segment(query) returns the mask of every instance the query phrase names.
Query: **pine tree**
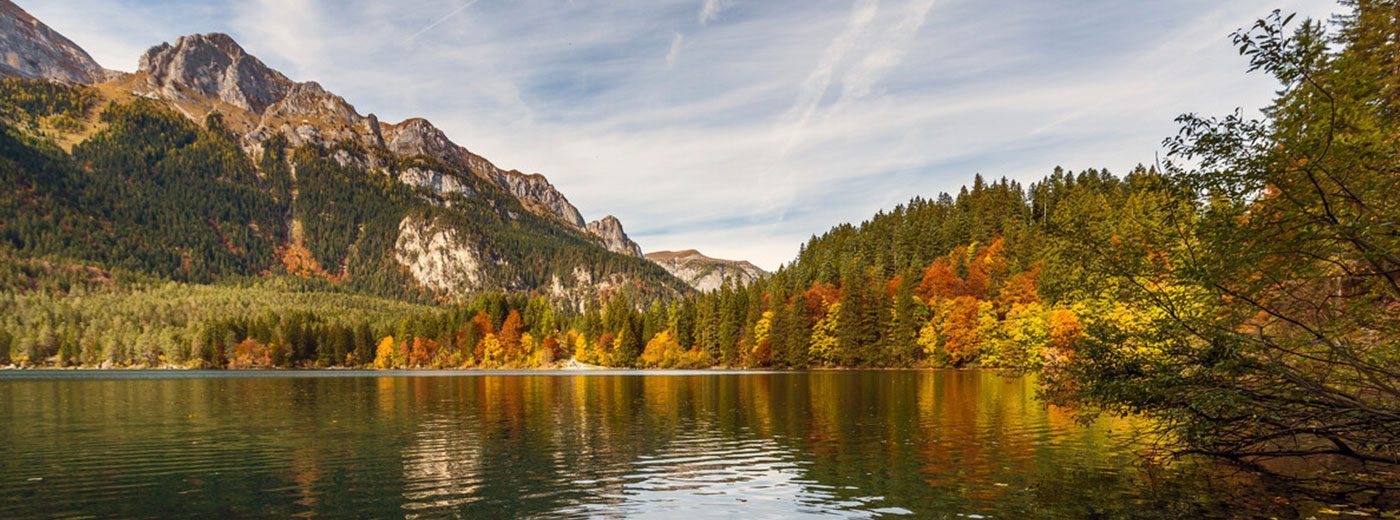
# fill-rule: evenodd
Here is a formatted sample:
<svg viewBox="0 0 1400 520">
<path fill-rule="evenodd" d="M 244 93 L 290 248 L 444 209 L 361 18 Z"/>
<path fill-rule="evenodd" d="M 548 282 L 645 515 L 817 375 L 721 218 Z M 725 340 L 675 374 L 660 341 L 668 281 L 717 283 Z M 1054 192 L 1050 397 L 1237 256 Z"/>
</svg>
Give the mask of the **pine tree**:
<svg viewBox="0 0 1400 520">
<path fill-rule="evenodd" d="M 882 337 L 883 355 L 883 365 L 896 367 L 911 366 L 916 363 L 918 355 L 917 339 L 920 327 L 924 319 L 923 305 L 914 296 L 914 277 L 911 272 L 900 276 L 894 296 L 885 331 Z"/>
</svg>

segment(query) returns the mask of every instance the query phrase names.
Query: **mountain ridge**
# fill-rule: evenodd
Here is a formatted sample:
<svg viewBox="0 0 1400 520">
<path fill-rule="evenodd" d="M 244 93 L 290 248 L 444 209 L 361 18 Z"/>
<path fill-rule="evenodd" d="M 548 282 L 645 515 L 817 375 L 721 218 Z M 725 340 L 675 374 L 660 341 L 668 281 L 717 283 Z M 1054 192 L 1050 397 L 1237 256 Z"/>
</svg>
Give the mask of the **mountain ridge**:
<svg viewBox="0 0 1400 520">
<path fill-rule="evenodd" d="M 647 253 L 644 257 L 659 265 L 697 290 L 704 292 L 715 290 L 730 282 L 742 285 L 748 285 L 769 276 L 767 272 L 748 261 L 719 259 L 707 256 L 694 249 L 676 251 L 658 251 Z"/>
</svg>

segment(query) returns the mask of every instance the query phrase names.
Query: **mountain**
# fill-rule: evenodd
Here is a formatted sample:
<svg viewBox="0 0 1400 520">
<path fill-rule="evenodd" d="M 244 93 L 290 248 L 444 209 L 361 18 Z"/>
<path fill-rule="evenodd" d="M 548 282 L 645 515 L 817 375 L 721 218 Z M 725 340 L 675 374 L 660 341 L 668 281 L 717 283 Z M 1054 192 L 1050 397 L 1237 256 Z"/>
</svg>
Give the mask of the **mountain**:
<svg viewBox="0 0 1400 520">
<path fill-rule="evenodd" d="M 588 223 L 586 229 L 593 235 L 601 238 L 605 247 L 613 252 L 639 258 L 643 257 L 640 246 L 631 240 L 625 233 L 619 220 L 611 214 L 602 219 Z"/>
<path fill-rule="evenodd" d="M 286 272 L 382 295 L 457 299 L 474 292 L 497 290 L 540 293 L 577 304 L 609 290 L 629 289 L 653 296 L 677 295 L 689 288 L 644 258 L 613 216 L 587 225 L 579 211 L 542 175 L 503 169 L 454 142 L 425 118 L 385 124 L 314 82 L 297 82 L 266 65 L 225 34 L 189 35 L 148 49 L 134 73 L 108 73 L 90 86 L 54 67 L 37 69 L 33 75 L 58 82 L 9 79 L 0 90 L 0 110 L 12 132 L 5 144 L 6 179 L 25 189 L 8 194 L 0 206 L 0 235 L 21 252 L 72 257 L 188 281 L 205 282 L 228 277 Z M 85 52 L 45 27 L 46 40 L 29 38 L 22 57 Z M 60 145 L 60 151 L 35 144 L 33 137 Z"/>
<path fill-rule="evenodd" d="M 697 290 L 707 292 L 720 288 L 728 281 L 733 281 L 745 286 L 766 277 L 768 273 L 749 262 L 711 258 L 692 249 L 681 251 L 659 251 L 646 254 L 645 258 L 659 265 Z"/>
<path fill-rule="evenodd" d="M 310 144 L 324 145 L 347 141 L 375 149 L 385 148 L 397 157 L 425 156 L 439 162 L 452 172 L 419 171 L 408 176 L 412 181 L 466 172 L 499 185 L 532 211 L 580 230 L 584 228 L 584 219 L 577 209 L 541 175 L 506 171 L 451 141 L 443 132 L 425 119 L 412 118 L 396 124 L 381 123 L 374 115 L 362 116 L 349 103 L 313 82 L 295 83 L 249 54 L 228 35 L 215 33 L 188 36 L 151 48 L 141 59 L 134 87 L 136 93 L 164 98 L 181 104 L 194 118 L 211 111 L 228 112 L 231 107 L 243 117 L 233 118 L 231 128 L 253 146 L 280 132 L 289 137 L 293 145 Z"/>
<path fill-rule="evenodd" d="M 100 81 L 105 77 L 105 71 L 82 49 L 8 0 L 0 0 L 0 75 L 25 78 L 45 78 L 70 83 L 90 83 Z"/>
</svg>

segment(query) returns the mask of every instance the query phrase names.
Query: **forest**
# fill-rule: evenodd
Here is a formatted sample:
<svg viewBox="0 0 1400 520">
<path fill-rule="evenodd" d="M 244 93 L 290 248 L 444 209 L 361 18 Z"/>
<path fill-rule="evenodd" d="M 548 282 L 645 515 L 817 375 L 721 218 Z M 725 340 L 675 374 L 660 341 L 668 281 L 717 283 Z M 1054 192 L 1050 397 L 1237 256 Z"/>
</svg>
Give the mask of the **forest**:
<svg viewBox="0 0 1400 520">
<path fill-rule="evenodd" d="M 957 193 L 914 199 L 857 225 L 840 225 L 804 244 L 796 259 L 761 282 L 700 294 L 620 288 L 580 306 L 562 305 L 539 290 L 488 292 L 450 303 L 406 289 L 400 273 L 357 255 L 351 244 L 382 248 L 411 192 L 340 169 L 315 148 L 294 149 L 303 176 L 323 176 L 322 191 L 302 189 L 305 205 L 291 209 L 276 178 L 253 178 L 250 164 L 211 120 L 204 128 L 142 103 L 110 107 L 102 115 L 110 127 L 66 154 L 12 124 L 0 139 L 3 198 L 0 316 L 0 365 L 229 368 L 313 367 L 454 368 L 553 367 L 564 361 L 628 368 L 809 368 L 982 367 L 1038 372 L 1047 400 L 1085 413 L 1135 414 L 1154 418 L 1179 452 L 1221 457 L 1267 473 L 1290 473 L 1310 487 L 1348 495 L 1394 493 L 1400 454 L 1400 264 L 1400 20 L 1395 2 L 1357 1 L 1350 14 L 1328 24 L 1277 13 L 1233 35 L 1250 72 L 1269 74 L 1283 86 L 1262 117 L 1182 115 L 1163 161 L 1118 175 L 1100 169 L 1056 170 L 1030 184 L 979 176 Z M 289 239 L 276 223 L 312 207 L 321 218 L 311 253 L 323 265 L 346 265 L 350 284 L 296 269 L 278 270 L 278 249 Z M 92 109 L 83 96 L 60 88 L 21 88 L 5 83 L 5 112 L 53 119 Z M 1350 463 L 1345 472 L 1299 475 L 1278 461 L 1315 458 Z M 521 261 L 514 276 L 537 288 L 556 267 Z M 469 221 L 510 228 L 496 213 L 481 207 Z M 589 262 L 595 248 L 567 248 L 569 266 Z M 285 159 L 269 154 L 267 171 Z"/>
</svg>

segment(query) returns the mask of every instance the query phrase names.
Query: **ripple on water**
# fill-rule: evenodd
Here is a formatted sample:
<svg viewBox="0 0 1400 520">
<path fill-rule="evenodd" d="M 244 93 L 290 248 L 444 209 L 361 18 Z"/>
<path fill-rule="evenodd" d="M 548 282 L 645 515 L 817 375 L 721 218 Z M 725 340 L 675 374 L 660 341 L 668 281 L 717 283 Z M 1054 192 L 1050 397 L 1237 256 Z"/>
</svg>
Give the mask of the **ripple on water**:
<svg viewBox="0 0 1400 520">
<path fill-rule="evenodd" d="M 741 510 L 745 518 L 787 518 L 812 516 L 864 517 L 908 513 L 900 508 L 868 508 L 869 504 L 881 502 L 882 497 L 839 498 L 832 487 L 820 484 L 804 476 L 798 452 L 764 438 L 729 439 L 709 434 L 678 438 L 656 452 L 639 456 L 615 474 L 603 481 L 586 481 L 604 493 L 553 512 L 564 516 L 585 517 L 612 514 L 666 517 L 684 513 L 686 517 L 727 518 Z"/>
</svg>

